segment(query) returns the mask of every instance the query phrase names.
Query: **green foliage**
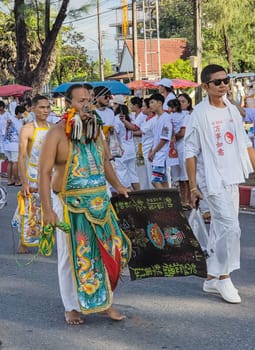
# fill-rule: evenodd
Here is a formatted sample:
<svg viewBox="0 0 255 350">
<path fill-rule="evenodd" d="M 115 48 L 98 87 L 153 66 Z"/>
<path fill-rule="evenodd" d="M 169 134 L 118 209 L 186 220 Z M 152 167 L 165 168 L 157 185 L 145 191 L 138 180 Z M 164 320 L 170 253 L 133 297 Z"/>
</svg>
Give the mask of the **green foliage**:
<svg viewBox="0 0 255 350">
<path fill-rule="evenodd" d="M 225 67 L 235 71 L 247 71 L 255 69 L 255 61 L 254 57 L 255 45 L 253 38 L 255 34 L 254 18 L 255 12 L 254 4 L 249 0 L 232 0 L 231 2 L 226 0 L 216 0 L 212 1 L 202 1 L 203 22 L 202 24 L 203 46 L 203 61 L 205 64 L 214 62 L 222 65 Z M 226 50 L 226 40 L 229 46 L 229 51 Z"/>
<path fill-rule="evenodd" d="M 56 64 L 56 69 L 53 74 L 52 78 L 52 82 L 56 84 L 63 79 L 69 79 L 76 76 L 81 76 L 86 77 L 86 72 L 89 66 L 85 49 L 78 47 L 80 43 L 84 38 L 82 34 L 74 32 L 71 26 L 62 26 L 65 17 L 73 19 L 77 19 L 88 11 L 90 4 L 96 2 L 91 0 L 84 1 L 83 6 L 78 9 L 68 11 L 67 6 L 70 0 L 53 1 L 49 0 L 30 1 L 26 0 L 2 0 L 0 6 L 0 82 L 4 83 L 9 80 L 14 80 L 25 85 L 29 85 L 40 91 L 43 85 L 49 81 L 51 74 Z M 18 29 L 16 38 L 15 29 L 15 20 L 14 16 L 18 13 L 25 23 L 25 30 L 21 33 Z M 17 51 L 16 48 L 21 47 L 17 42 L 22 45 L 22 49 Z M 49 11 L 45 10 L 49 4 Z"/>
<path fill-rule="evenodd" d="M 217 63 L 222 65 L 228 69 L 238 71 L 247 71 L 255 69 L 255 60 L 254 56 L 255 48 L 255 42 L 253 39 L 255 36 L 255 24 L 254 26 L 255 10 L 254 1 L 248 0 L 201 0 L 202 18 L 202 55 L 203 65 L 210 63 Z M 192 50 L 194 46 L 193 12 L 194 0 L 160 0 L 159 23 L 161 37 L 186 37 Z"/>
<path fill-rule="evenodd" d="M 64 45 L 66 46 L 62 46 L 58 53 L 57 63 L 55 68 L 51 76 L 51 85 L 58 85 L 64 82 L 71 81 L 77 81 L 81 80 L 83 81 L 87 79 L 88 75 L 88 70 L 91 70 L 89 65 L 85 48 L 78 46 L 76 47 L 68 45 Z"/>
<path fill-rule="evenodd" d="M 159 25 L 160 37 L 165 38 L 171 38 L 178 37 L 187 38 L 188 41 L 191 48 L 193 48 L 194 39 L 193 20 L 193 0 L 183 0 L 179 1 L 173 0 L 160 0 L 159 3 L 159 18 L 160 16 Z"/>
<path fill-rule="evenodd" d="M 167 78 L 171 78 L 169 79 L 175 78 L 188 79 L 186 80 L 194 81 L 194 76 L 192 68 L 189 60 L 178 59 L 173 63 L 166 64 L 162 66 L 162 71 L 161 76 Z"/>
<path fill-rule="evenodd" d="M 88 81 L 100 81 L 99 62 L 97 59 L 96 61 L 92 61 L 90 64 L 90 69 L 88 77 Z M 112 64 L 110 60 L 109 59 L 105 59 L 104 62 L 104 76 L 106 77 L 114 73 L 113 69 L 112 68 Z"/>
</svg>

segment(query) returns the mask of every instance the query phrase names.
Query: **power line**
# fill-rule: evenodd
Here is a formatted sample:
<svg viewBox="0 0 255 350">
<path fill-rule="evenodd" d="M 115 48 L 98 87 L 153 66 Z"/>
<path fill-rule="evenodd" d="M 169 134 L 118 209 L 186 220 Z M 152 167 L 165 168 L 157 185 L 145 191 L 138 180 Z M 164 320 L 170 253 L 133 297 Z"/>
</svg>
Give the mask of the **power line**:
<svg viewBox="0 0 255 350">
<path fill-rule="evenodd" d="M 67 22 L 62 23 L 65 25 L 68 24 L 73 24 L 71 23 L 80 21 L 90 18 L 97 17 L 97 14 L 92 14 L 94 15 L 90 15 L 86 17 L 84 17 L 77 19 Z M 107 10 L 103 12 L 101 12 L 101 15 L 107 13 L 112 12 L 111 8 L 110 10 Z"/>
</svg>

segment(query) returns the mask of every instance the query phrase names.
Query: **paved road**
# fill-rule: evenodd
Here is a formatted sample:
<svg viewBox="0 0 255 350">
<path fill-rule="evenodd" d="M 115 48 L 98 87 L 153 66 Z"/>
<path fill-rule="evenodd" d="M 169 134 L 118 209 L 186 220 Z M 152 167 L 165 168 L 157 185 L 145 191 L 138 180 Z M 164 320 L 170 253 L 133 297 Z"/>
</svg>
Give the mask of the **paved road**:
<svg viewBox="0 0 255 350">
<path fill-rule="evenodd" d="M 181 350 L 255 350 L 255 263 L 255 234 L 254 230 L 255 216 L 248 214 L 240 214 L 242 230 L 242 270 L 233 274 L 234 281 L 239 288 L 243 302 L 239 305 L 227 304 L 216 295 L 206 295 L 201 291 L 202 279 L 194 277 L 165 279 L 158 278 L 130 282 L 127 270 L 115 294 L 115 305 L 127 315 L 127 319 L 120 323 L 112 322 L 104 315 L 89 315 L 86 319 L 86 324 L 79 326 L 67 326 L 64 321 L 62 304 L 60 299 L 57 278 L 56 252 L 49 258 L 39 257 L 31 264 L 25 267 L 19 266 L 27 263 L 34 255 L 20 256 L 14 255 L 14 242 L 16 250 L 18 239 L 17 232 L 13 237 L 10 225 L 10 220 L 15 207 L 15 199 L 17 188 L 8 188 L 8 206 L 0 211 L 0 338 L 2 342 L 1 349 L 16 350 L 97 350 L 101 349 L 120 350 L 156 350 L 160 349 Z"/>
</svg>

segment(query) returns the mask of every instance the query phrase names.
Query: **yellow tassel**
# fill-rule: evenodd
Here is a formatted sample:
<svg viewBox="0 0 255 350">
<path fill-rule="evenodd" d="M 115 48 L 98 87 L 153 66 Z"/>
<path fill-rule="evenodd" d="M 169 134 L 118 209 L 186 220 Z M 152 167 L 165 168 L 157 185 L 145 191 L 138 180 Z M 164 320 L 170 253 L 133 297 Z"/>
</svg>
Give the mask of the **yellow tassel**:
<svg viewBox="0 0 255 350">
<path fill-rule="evenodd" d="M 68 212 L 68 206 L 66 205 L 64 205 L 63 212 L 64 218 L 64 222 L 70 226 L 71 224 L 70 225 L 70 220 Z"/>
<path fill-rule="evenodd" d="M 72 119 L 76 112 L 76 109 L 74 108 L 72 108 L 67 112 L 68 116 L 66 122 L 66 135 L 70 135 L 71 134 L 72 126 Z"/>
<path fill-rule="evenodd" d="M 20 190 L 17 194 L 18 210 L 18 211 L 20 215 L 24 215 L 25 211 L 25 207 L 24 198 L 22 195 L 21 191 Z"/>
</svg>

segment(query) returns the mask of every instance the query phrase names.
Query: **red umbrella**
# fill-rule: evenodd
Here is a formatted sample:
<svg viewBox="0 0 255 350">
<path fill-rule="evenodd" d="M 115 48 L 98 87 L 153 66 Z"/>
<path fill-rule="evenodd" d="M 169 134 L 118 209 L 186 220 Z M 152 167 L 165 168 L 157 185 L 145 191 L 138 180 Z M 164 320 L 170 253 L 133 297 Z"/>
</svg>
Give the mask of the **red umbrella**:
<svg viewBox="0 0 255 350">
<path fill-rule="evenodd" d="M 176 78 L 172 78 L 174 79 L 169 79 L 171 80 L 173 84 L 173 88 L 177 89 L 181 88 L 185 89 L 186 88 L 194 88 L 198 86 L 198 84 L 189 80 Z M 156 88 L 158 88 L 158 85 L 155 84 L 159 82 L 160 81 L 155 81 L 154 86 Z"/>
<path fill-rule="evenodd" d="M 137 80 L 135 81 L 131 81 L 130 83 L 126 84 L 129 88 L 129 89 L 133 90 L 142 89 L 155 89 L 155 81 L 153 80 Z"/>
<path fill-rule="evenodd" d="M 177 79 L 171 79 L 173 83 L 173 87 L 176 88 L 194 88 L 198 86 L 199 85 L 195 82 L 193 82 L 189 80 L 184 79 L 180 79 L 176 78 Z"/>
<path fill-rule="evenodd" d="M 128 83 L 127 85 L 131 90 L 142 89 L 157 89 L 158 87 L 159 86 L 155 84 L 159 81 L 151 80 L 138 80 Z M 180 88 L 194 88 L 198 86 L 198 84 L 189 80 L 184 79 L 180 79 L 176 78 L 177 79 L 171 79 L 173 83 L 173 87 L 177 89 Z"/>
<path fill-rule="evenodd" d="M 10 85 L 0 86 L 0 96 L 2 97 L 6 97 L 10 96 L 19 97 L 23 95 L 26 91 L 32 90 L 32 88 L 27 86 L 20 85 L 14 84 Z"/>
</svg>

